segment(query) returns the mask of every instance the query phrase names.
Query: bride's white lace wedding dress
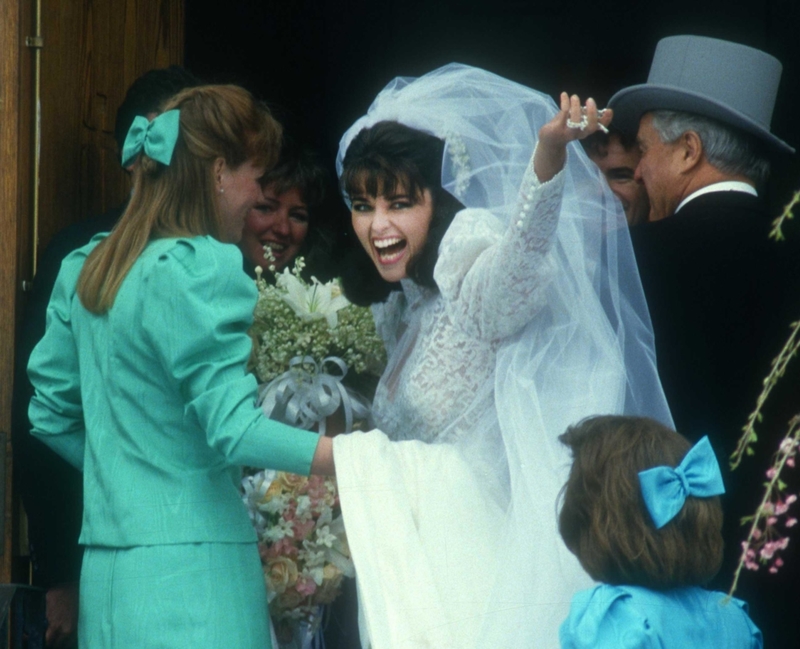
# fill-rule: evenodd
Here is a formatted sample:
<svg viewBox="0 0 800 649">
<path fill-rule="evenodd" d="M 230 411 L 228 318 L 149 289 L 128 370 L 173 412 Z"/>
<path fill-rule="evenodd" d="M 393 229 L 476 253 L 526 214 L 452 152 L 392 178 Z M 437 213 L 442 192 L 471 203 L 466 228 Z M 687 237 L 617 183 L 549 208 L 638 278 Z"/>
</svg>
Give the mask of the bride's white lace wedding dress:
<svg viewBox="0 0 800 649">
<path fill-rule="evenodd" d="M 457 214 L 442 242 L 434 275 L 439 291 L 423 288 L 408 280 L 373 312 L 390 357 L 373 402 L 378 430 L 334 438 L 338 487 L 357 579 L 364 646 L 374 649 L 558 648 L 558 626 L 568 613 L 571 596 L 591 583 L 558 535 L 556 505 L 570 462 L 557 438 L 569 424 L 597 413 L 647 414 L 671 423 L 655 372 L 651 333 L 621 208 L 578 146 L 570 147 L 564 171 L 540 185 L 530 163 L 538 128 L 556 114 L 553 99 L 483 71 L 453 63 L 416 80 L 396 79 L 379 95 L 369 112 L 344 135 L 339 159 L 358 130 L 388 118 L 438 136 L 447 142 L 442 184 L 468 207 Z"/>
</svg>

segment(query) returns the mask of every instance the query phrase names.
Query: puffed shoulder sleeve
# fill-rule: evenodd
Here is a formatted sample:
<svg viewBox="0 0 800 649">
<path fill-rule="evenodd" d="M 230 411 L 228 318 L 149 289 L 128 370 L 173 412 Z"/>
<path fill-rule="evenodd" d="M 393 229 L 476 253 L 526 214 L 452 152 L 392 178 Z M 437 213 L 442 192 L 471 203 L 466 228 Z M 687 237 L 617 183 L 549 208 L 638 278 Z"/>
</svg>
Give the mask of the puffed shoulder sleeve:
<svg viewBox="0 0 800 649">
<path fill-rule="evenodd" d="M 660 649 L 661 644 L 644 616 L 630 605 L 630 595 L 615 587 L 606 585 L 601 585 L 591 589 L 579 592 L 573 597 L 569 615 L 560 627 L 559 634 L 561 649 Z"/>
<path fill-rule="evenodd" d="M 245 370 L 252 343 L 247 331 L 251 323 L 257 292 L 252 280 L 243 273 L 241 255 L 235 246 L 221 243 L 209 238 L 180 240 L 153 265 L 144 281 L 143 326 L 164 367 L 184 401 L 187 416 L 195 419 L 206 434 L 209 445 L 224 455 L 231 464 L 271 468 L 307 475 L 319 439 L 316 434 L 292 428 L 266 418 L 255 403 L 257 385 L 254 377 Z"/>
<path fill-rule="evenodd" d="M 56 280 L 47 309 L 45 334 L 33 350 L 28 363 L 28 374 L 35 391 L 28 410 L 33 433 L 76 468 L 82 470 L 85 444 L 85 426 L 82 403 L 79 361 L 76 343 L 73 333 L 72 312 L 73 302 L 78 299 L 75 291 L 78 277 L 89 249 L 83 248 L 65 257 Z"/>
</svg>

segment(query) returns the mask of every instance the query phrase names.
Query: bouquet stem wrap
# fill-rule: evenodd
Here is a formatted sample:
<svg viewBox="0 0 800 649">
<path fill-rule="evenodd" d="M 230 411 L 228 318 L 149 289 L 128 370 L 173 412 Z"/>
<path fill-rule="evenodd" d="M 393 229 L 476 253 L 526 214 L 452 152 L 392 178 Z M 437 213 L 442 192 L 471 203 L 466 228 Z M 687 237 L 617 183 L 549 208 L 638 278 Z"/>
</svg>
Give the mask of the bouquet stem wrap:
<svg viewBox="0 0 800 649">
<path fill-rule="evenodd" d="M 369 404 L 364 398 L 347 388 L 342 382 L 347 373 L 348 367 L 341 358 L 330 356 L 318 363 L 310 356 L 297 356 L 291 359 L 288 370 L 268 383 L 261 386 L 259 390 L 258 404 L 266 416 L 292 426 L 308 430 L 318 423 L 319 435 L 326 435 L 326 419 L 342 407 L 345 419 L 345 433 L 352 433 L 354 420 L 368 420 L 370 411 Z"/>
</svg>

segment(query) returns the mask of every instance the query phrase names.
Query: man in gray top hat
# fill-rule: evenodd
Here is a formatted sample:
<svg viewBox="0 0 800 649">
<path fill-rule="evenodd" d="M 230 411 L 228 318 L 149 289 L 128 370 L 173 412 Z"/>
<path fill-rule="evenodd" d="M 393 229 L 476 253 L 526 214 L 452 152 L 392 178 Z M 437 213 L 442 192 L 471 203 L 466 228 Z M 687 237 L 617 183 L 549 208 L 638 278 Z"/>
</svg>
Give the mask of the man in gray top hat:
<svg viewBox="0 0 800 649">
<path fill-rule="evenodd" d="M 616 126 L 636 132 L 642 155 L 635 175 L 644 182 L 651 202 L 650 222 L 631 228 L 631 236 L 654 328 L 658 369 L 677 429 L 692 440 L 708 434 L 724 468 L 760 391 L 762 382 L 789 331 L 788 325 L 800 315 L 799 256 L 795 237 L 781 243 L 768 239 L 771 217 L 758 192 L 768 175 L 770 158 L 793 153 L 792 148 L 769 132 L 782 66 L 774 57 L 750 47 L 700 36 L 675 36 L 659 41 L 647 83 L 621 90 L 610 99 Z M 747 458 L 739 469 L 725 476 L 725 560 L 713 587 L 727 590 L 746 534 L 738 519 L 754 512 L 760 500 L 765 471 L 790 416 L 800 409 L 796 377 L 787 377 L 782 397 L 772 402 L 766 413 L 772 417 L 761 424 L 756 458 Z M 778 575 L 748 573 L 741 581 L 738 595 L 749 602 L 753 619 L 763 631 L 766 647 L 793 647 L 790 609 L 797 606 L 797 569 L 800 556 L 785 556 L 786 565 Z"/>
</svg>

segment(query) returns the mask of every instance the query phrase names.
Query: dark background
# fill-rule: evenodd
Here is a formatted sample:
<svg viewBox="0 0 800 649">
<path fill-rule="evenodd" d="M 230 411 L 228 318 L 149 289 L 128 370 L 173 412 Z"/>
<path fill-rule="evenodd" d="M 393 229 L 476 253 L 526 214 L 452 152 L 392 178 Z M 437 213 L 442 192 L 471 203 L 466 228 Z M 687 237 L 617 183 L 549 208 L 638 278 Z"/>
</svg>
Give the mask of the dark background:
<svg viewBox="0 0 800 649">
<path fill-rule="evenodd" d="M 773 132 L 796 148 L 800 146 L 800 10 L 799 0 L 774 0 L 742 2 L 738 0 L 594 0 L 233 0 L 211 3 L 186 0 L 186 67 L 206 81 L 240 83 L 273 105 L 278 116 L 297 137 L 319 150 L 332 169 L 340 135 L 365 111 L 379 90 L 395 76 L 417 76 L 452 61 L 479 66 L 554 96 L 563 89 L 596 98 L 601 106 L 620 87 L 645 82 L 657 40 L 667 35 L 698 34 L 739 42 L 767 51 L 783 62 L 784 70 L 773 120 Z M 796 156 L 776 160 L 769 195 L 775 211 L 787 202 L 793 189 L 800 184 L 800 165 Z"/>
</svg>

